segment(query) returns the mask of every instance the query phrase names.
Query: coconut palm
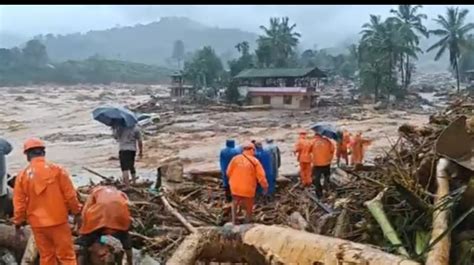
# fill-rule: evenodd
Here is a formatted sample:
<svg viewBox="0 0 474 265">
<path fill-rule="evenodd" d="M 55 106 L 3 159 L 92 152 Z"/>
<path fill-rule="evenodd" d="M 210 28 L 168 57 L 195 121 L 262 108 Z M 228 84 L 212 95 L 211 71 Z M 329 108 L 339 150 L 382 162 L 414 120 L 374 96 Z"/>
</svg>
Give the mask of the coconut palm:
<svg viewBox="0 0 474 265">
<path fill-rule="evenodd" d="M 365 71 L 361 68 L 361 74 L 366 75 L 370 72 L 368 76 L 369 80 L 375 80 L 369 76 L 377 76 L 376 82 L 367 82 L 373 85 L 375 90 L 377 90 L 377 86 L 381 84 L 388 89 L 387 93 L 395 92 L 397 80 L 394 75 L 396 66 L 402 55 L 405 54 L 416 58 L 416 54 L 410 46 L 407 46 L 403 38 L 403 31 L 396 19 L 389 18 L 382 22 L 379 16 L 371 15 L 370 22 L 363 25 L 361 44 L 359 47 L 359 66 L 366 69 L 369 64 L 371 71 Z M 363 53 L 361 53 L 361 48 L 363 48 Z"/>
<path fill-rule="evenodd" d="M 474 27 L 474 23 L 465 23 L 466 17 L 469 11 L 466 9 L 461 9 L 452 7 L 448 7 L 446 11 L 446 16 L 439 15 L 434 21 L 441 26 L 441 28 L 428 31 L 431 33 L 441 38 L 438 42 L 431 46 L 427 51 L 431 51 L 435 49 L 439 49 L 435 57 L 436 62 L 448 49 L 450 64 L 456 75 L 457 83 L 457 90 L 459 93 L 460 87 L 459 58 L 460 58 L 462 49 L 469 46 L 467 39 L 468 34 Z"/>
<path fill-rule="evenodd" d="M 259 37 L 258 42 L 259 46 L 257 50 L 262 50 L 256 54 L 263 54 L 271 58 L 264 58 L 272 63 L 269 64 L 276 67 L 286 66 L 290 57 L 292 56 L 301 36 L 300 33 L 294 32 L 296 24 L 290 25 L 288 17 L 285 17 L 280 20 L 279 18 L 270 18 L 270 27 L 260 26 L 260 28 L 264 31 L 264 35 Z M 265 50 L 270 49 L 269 53 Z"/>
<path fill-rule="evenodd" d="M 427 15 L 417 12 L 423 7 L 420 5 L 399 5 L 397 10 L 393 10 L 389 11 L 395 15 L 394 19 L 400 27 L 401 32 L 402 36 L 405 46 L 409 47 L 415 54 L 423 51 L 419 47 L 419 38 L 415 31 L 428 39 L 429 34 L 427 29 L 423 26 L 422 21 L 423 19 L 427 19 Z M 410 57 L 413 57 L 408 54 L 401 54 L 400 59 L 400 68 L 401 72 L 402 82 L 405 88 L 409 85 L 410 81 L 411 72 L 410 61 Z"/>
</svg>

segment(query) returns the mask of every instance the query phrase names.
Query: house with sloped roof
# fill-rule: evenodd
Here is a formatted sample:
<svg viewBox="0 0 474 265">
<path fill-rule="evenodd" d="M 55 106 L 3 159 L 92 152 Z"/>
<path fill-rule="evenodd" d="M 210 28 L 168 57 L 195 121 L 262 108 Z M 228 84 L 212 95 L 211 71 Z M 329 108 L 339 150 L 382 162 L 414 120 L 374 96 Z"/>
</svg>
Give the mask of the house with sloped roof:
<svg viewBox="0 0 474 265">
<path fill-rule="evenodd" d="M 238 88 L 240 93 L 247 98 L 247 103 L 251 105 L 270 105 L 275 108 L 294 109 L 308 109 L 312 107 L 316 96 L 315 92 L 319 85 L 321 79 L 327 77 L 325 73 L 316 67 L 311 68 L 264 68 L 260 69 L 254 68 L 243 70 L 233 78 L 240 84 Z"/>
</svg>

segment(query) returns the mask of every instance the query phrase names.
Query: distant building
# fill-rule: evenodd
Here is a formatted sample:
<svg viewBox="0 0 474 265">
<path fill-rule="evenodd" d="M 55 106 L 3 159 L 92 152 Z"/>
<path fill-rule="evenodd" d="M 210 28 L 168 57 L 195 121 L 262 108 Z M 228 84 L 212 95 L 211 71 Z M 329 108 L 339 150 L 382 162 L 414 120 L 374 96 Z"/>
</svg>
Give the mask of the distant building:
<svg viewBox="0 0 474 265">
<path fill-rule="evenodd" d="M 184 79 L 182 73 L 183 72 L 176 72 L 171 75 L 171 77 L 170 96 L 174 98 L 179 98 L 184 97 L 190 94 L 190 92 L 193 87 L 189 85 L 185 85 Z"/>
<path fill-rule="evenodd" d="M 253 68 L 244 70 L 233 78 L 238 81 L 240 94 L 247 97 L 249 104 L 254 105 L 268 104 L 276 108 L 295 109 L 308 109 L 312 107 L 314 99 L 316 96 L 315 92 L 319 85 L 321 78 L 325 78 L 326 74 L 314 66 L 313 68 L 269 68 L 257 69 Z"/>
</svg>

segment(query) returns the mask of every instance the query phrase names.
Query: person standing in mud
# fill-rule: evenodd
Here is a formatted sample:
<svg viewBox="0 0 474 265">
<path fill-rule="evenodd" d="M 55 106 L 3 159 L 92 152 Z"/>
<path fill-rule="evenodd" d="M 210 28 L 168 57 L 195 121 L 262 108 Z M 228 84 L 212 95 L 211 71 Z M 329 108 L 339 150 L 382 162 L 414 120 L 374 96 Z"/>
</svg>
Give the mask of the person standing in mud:
<svg viewBox="0 0 474 265">
<path fill-rule="evenodd" d="M 317 197 L 321 198 L 323 194 L 321 182 L 321 178 L 324 177 L 324 187 L 327 191 L 330 185 L 329 180 L 331 163 L 334 155 L 335 149 L 333 143 L 327 138 L 317 133 L 316 134 L 311 147 L 311 151 L 313 163 L 313 173 L 312 171 L 313 179 L 313 183 L 315 187 Z"/>
<path fill-rule="evenodd" d="M 131 177 L 131 182 L 135 183 L 137 178 L 136 176 L 135 163 L 137 148 L 138 145 L 138 154 L 141 159 L 143 156 L 143 146 L 142 135 L 140 129 L 136 125 L 132 127 L 127 127 L 123 126 L 120 122 L 115 122 L 112 126 L 113 134 L 114 138 L 118 141 L 119 145 L 119 157 L 120 165 L 122 173 L 122 178 L 124 183 L 127 188 L 130 186 L 130 175 Z"/>
<path fill-rule="evenodd" d="M 262 165 L 255 156 L 255 146 L 251 143 L 243 144 L 243 152 L 232 159 L 227 170 L 227 174 L 232 195 L 232 220 L 233 224 L 236 224 L 237 214 L 237 209 L 240 207 L 244 207 L 246 212 L 246 223 L 251 223 L 257 183 L 261 185 L 265 195 L 268 191 L 268 184 L 266 178 L 264 169 Z"/>
</svg>

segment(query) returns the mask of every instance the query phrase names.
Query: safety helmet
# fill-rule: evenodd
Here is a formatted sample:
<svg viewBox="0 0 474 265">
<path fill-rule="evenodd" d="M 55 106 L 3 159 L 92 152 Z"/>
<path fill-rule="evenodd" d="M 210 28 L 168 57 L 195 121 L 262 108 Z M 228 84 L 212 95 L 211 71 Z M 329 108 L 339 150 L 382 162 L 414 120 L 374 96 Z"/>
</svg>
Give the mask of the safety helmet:
<svg viewBox="0 0 474 265">
<path fill-rule="evenodd" d="M 25 154 L 28 150 L 35 148 L 45 148 L 44 142 L 37 138 L 30 138 L 24 142 L 24 147 L 23 149 Z"/>
</svg>

